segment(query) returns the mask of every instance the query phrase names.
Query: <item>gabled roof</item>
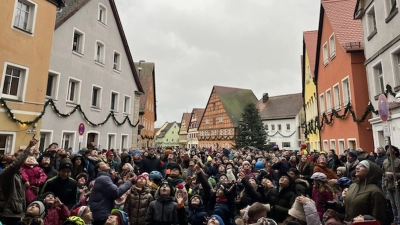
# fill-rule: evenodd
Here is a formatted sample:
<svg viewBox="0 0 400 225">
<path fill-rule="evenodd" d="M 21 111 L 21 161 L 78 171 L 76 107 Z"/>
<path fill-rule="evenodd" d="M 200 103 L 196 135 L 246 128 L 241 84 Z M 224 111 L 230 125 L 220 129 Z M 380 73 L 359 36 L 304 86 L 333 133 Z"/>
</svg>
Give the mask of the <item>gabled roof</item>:
<svg viewBox="0 0 400 225">
<path fill-rule="evenodd" d="M 312 30 L 314 31 L 307 31 L 303 32 L 303 57 L 305 57 L 305 53 L 307 53 L 309 61 L 311 72 L 314 73 L 316 57 L 316 50 L 317 46 L 318 32 L 317 30 Z"/>
<path fill-rule="evenodd" d="M 293 94 L 283 95 L 270 97 L 266 103 L 263 103 L 263 99 L 260 99 L 257 104 L 265 104 L 264 109 L 260 113 L 260 115 L 263 120 L 276 119 L 283 119 L 292 118 L 296 117 L 300 110 L 303 105 L 302 93 L 297 93 Z"/>
<path fill-rule="evenodd" d="M 187 131 L 189 127 L 189 125 L 191 118 L 191 113 L 183 113 L 182 118 L 180 129 L 182 128 L 182 125 L 184 121 L 186 128 L 185 126 L 186 130 L 184 131 Z"/>
<path fill-rule="evenodd" d="M 172 123 L 168 123 L 168 124 L 160 133 L 157 137 L 158 138 L 163 138 L 165 135 L 171 128 L 176 122 L 170 122 Z"/>
<path fill-rule="evenodd" d="M 135 82 L 138 88 L 138 91 L 144 93 L 144 91 L 139 79 L 138 75 L 137 75 L 134 63 L 128 43 L 122 25 L 117 9 L 116 5 L 114 0 L 109 0 L 110 5 L 115 19 L 124 48 L 128 59 Z M 64 0 L 66 7 L 64 7 L 62 11 L 57 13 L 56 17 L 55 30 L 59 27 L 70 18 L 77 12 L 87 4 L 91 0 Z"/>
<path fill-rule="evenodd" d="M 193 113 L 194 113 L 196 118 L 197 123 L 198 122 L 201 121 L 202 118 L 204 114 L 205 110 L 204 108 L 193 108 L 192 114 Z M 191 118 L 190 121 L 191 123 Z M 200 124 L 199 122 L 198 124 Z"/>
<path fill-rule="evenodd" d="M 363 50 L 364 46 L 363 42 L 363 38 L 361 22 L 360 20 L 354 20 L 354 9 L 356 5 L 357 0 L 323 0 L 321 4 L 320 11 L 318 34 L 316 57 L 315 67 L 314 71 L 316 81 L 318 77 L 320 55 L 321 41 L 323 29 L 323 21 L 325 13 L 327 17 L 335 35 L 336 40 L 340 43 L 340 45 L 345 52 L 358 51 Z"/>
<path fill-rule="evenodd" d="M 140 82 L 144 90 L 144 94 L 140 96 L 139 111 L 139 112 L 144 113 L 146 107 L 147 97 L 147 96 L 150 92 L 150 87 L 152 84 L 154 96 L 153 103 L 153 108 L 155 115 L 155 121 L 157 121 L 156 99 L 155 78 L 155 64 L 152 62 L 136 62 L 134 63 L 135 65 L 136 71 L 139 76 Z M 139 68 L 140 66 L 141 70 L 139 72 Z"/>
<path fill-rule="evenodd" d="M 67 6 L 65 4 L 65 0 L 47 0 L 52 3 L 58 7 L 61 7 L 59 8 L 64 7 Z"/>
</svg>

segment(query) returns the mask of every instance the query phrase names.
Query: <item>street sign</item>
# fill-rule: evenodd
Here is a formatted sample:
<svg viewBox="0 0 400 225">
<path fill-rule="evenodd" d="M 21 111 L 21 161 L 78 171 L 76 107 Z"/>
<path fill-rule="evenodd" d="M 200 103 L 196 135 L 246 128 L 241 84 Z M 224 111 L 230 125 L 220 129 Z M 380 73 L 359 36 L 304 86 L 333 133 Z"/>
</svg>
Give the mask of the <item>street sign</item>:
<svg viewBox="0 0 400 225">
<path fill-rule="evenodd" d="M 83 141 L 83 136 L 80 135 L 78 139 L 79 143 L 82 143 Z"/>
<path fill-rule="evenodd" d="M 78 129 L 79 135 L 83 135 L 85 131 L 85 127 L 84 123 L 80 123 Z"/>
<path fill-rule="evenodd" d="M 391 136 L 390 127 L 389 123 L 388 122 L 384 122 L 382 127 L 384 135 L 384 137 L 389 137 Z"/>
<path fill-rule="evenodd" d="M 389 107 L 386 96 L 384 94 L 380 94 L 379 98 L 378 99 L 378 112 L 380 117 L 382 121 L 386 122 L 388 120 L 389 116 Z"/>
</svg>

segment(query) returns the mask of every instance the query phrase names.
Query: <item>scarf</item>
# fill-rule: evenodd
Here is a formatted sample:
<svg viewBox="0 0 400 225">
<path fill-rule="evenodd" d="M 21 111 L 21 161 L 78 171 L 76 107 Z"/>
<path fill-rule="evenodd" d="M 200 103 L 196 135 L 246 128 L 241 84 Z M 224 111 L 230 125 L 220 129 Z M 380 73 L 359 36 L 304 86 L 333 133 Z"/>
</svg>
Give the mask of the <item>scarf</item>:
<svg viewBox="0 0 400 225">
<path fill-rule="evenodd" d="M 216 198 L 216 202 L 222 204 L 226 204 L 228 202 L 226 198 Z"/>
</svg>

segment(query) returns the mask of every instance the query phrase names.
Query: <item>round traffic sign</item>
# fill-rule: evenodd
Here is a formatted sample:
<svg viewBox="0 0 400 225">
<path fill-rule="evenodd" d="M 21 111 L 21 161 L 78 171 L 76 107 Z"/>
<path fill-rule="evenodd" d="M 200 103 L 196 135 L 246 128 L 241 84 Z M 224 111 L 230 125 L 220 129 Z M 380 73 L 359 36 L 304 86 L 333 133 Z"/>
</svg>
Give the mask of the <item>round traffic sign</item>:
<svg viewBox="0 0 400 225">
<path fill-rule="evenodd" d="M 389 117 L 389 107 L 386 96 L 383 94 L 381 94 L 378 99 L 378 112 L 380 117 L 382 121 L 387 121 Z"/>
<path fill-rule="evenodd" d="M 79 135 L 83 135 L 85 131 L 85 127 L 84 123 L 80 123 L 78 129 Z"/>
</svg>

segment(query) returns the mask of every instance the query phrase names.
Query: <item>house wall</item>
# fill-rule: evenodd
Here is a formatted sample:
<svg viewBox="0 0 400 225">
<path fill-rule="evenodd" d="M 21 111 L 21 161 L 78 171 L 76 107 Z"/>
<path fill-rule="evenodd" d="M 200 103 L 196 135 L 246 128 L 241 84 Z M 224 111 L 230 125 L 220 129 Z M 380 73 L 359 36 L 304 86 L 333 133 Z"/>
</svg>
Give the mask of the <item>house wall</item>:
<svg viewBox="0 0 400 225">
<path fill-rule="evenodd" d="M 327 114 L 329 120 L 331 109 L 327 109 L 327 90 L 331 89 L 332 99 L 331 105 L 337 110 L 340 115 L 344 114 L 344 109 L 347 99 L 344 100 L 342 80 L 348 77 L 350 85 L 350 100 L 357 118 L 360 118 L 366 109 L 368 102 L 368 93 L 366 89 L 367 85 L 365 77 L 365 70 L 362 65 L 363 61 L 363 52 L 350 52 L 346 53 L 335 36 L 336 54 L 334 57 L 329 57 L 328 65 L 324 65 L 323 54 L 323 46 L 326 41 L 329 50 L 329 38 L 332 34 L 333 30 L 325 13 L 324 17 L 319 58 L 318 91 L 318 100 L 321 93 L 324 93 L 324 101 L 325 109 L 320 111 L 321 114 L 324 110 Z M 321 131 L 321 149 L 325 151 L 331 149 L 335 149 L 337 153 L 341 153 L 345 149 L 354 149 L 360 147 L 368 151 L 372 151 L 372 133 L 367 130 L 368 117 L 363 123 L 355 123 L 349 113 L 345 118 L 334 118 L 333 123 L 329 125 L 325 123 Z M 334 105 L 334 85 L 339 84 L 340 101 L 340 105 Z M 330 56 L 330 51 L 328 55 Z"/>
<path fill-rule="evenodd" d="M 56 10 L 56 6 L 48 1 L 44 0 L 36 0 L 36 10 L 33 33 L 32 35 L 13 27 L 13 21 L 14 14 L 16 7 L 16 0 L 2 0 L 0 4 L 0 30 L 0 47 L 1 51 L 0 58 L 0 90 L 1 88 L 0 97 L 6 100 L 8 108 L 13 109 L 14 117 L 22 121 L 31 121 L 38 117 L 43 110 L 47 79 L 47 74 L 49 66 L 51 47 Z M 33 134 L 27 134 L 27 130 L 36 130 L 38 138 L 42 121 L 40 120 L 34 125 L 22 125 L 11 120 L 3 107 L 0 107 L 0 119 L 1 123 L 0 128 L 0 153 L 6 152 L 11 153 L 27 145 Z M 24 92 L 18 101 L 10 101 L 3 93 L 4 82 L 7 65 L 9 63 L 24 68 L 27 72 L 24 76 L 24 82 L 20 82 L 19 89 L 24 90 Z M 8 139 L 6 140 L 7 145 L 4 150 L 4 138 Z M 49 109 L 47 113 L 51 113 Z"/>
<path fill-rule="evenodd" d="M 129 64 L 127 55 L 125 51 L 109 1 L 105 0 L 90 1 L 59 27 L 55 30 L 50 67 L 51 71 L 59 73 L 58 94 L 55 99 L 56 106 L 61 113 L 69 113 L 76 105 L 67 103 L 68 83 L 70 77 L 80 80 L 79 95 L 79 103 L 87 118 L 95 123 L 103 122 L 106 117 L 110 112 L 111 100 L 111 92 L 118 92 L 118 103 L 114 115 L 120 123 L 128 115 L 134 125 L 138 122 L 133 120 L 135 102 L 135 93 L 138 89 L 134 80 L 132 69 Z M 72 135 L 70 145 L 74 151 L 79 149 L 78 125 L 83 122 L 87 127 L 80 147 L 85 147 L 90 140 L 88 136 L 89 132 L 96 137 L 94 141 L 99 148 L 112 148 L 119 149 L 131 146 L 133 128 L 126 123 L 120 126 L 116 125 L 111 119 L 102 126 L 93 127 L 86 122 L 78 112 L 66 118 L 59 117 L 55 114 L 48 111 L 43 119 L 42 130 L 46 131 L 46 143 L 57 142 L 63 147 L 63 133 L 68 132 Z M 84 52 L 80 55 L 72 51 L 74 28 L 84 33 Z M 101 41 L 105 46 L 105 61 L 103 66 L 95 62 L 95 55 L 96 41 Z M 101 87 L 100 109 L 91 107 L 92 85 Z M 98 21 L 99 2 L 107 8 L 107 25 L 105 26 Z M 113 61 L 114 51 L 121 53 L 121 68 L 119 72 L 113 69 Z M 130 110 L 123 114 L 124 96 L 130 96 Z"/>
<path fill-rule="evenodd" d="M 142 143 L 142 147 L 146 146 L 147 147 L 154 147 L 154 129 L 155 117 L 155 113 L 154 90 L 153 92 L 154 81 L 149 83 L 150 86 L 147 93 L 146 94 L 147 97 L 145 110 L 142 123 L 144 127 L 141 131 L 141 136 L 144 137 L 141 141 Z M 153 80 L 152 77 L 151 80 Z M 150 138 L 145 138 L 148 137 Z"/>
<path fill-rule="evenodd" d="M 181 125 L 179 131 L 179 147 L 182 148 L 186 148 L 187 146 L 187 138 L 188 134 L 187 129 L 188 131 L 185 119 L 185 113 L 184 113 L 181 120 Z"/>
<path fill-rule="evenodd" d="M 292 150 L 299 150 L 299 139 L 298 122 L 296 118 L 290 118 L 288 119 L 267 120 L 263 120 L 264 126 L 268 126 L 267 134 L 268 134 L 267 138 L 267 142 L 274 145 L 278 145 L 279 149 Z M 278 130 L 279 125 L 281 126 L 281 130 Z M 288 124 L 290 129 L 286 129 Z"/>
<path fill-rule="evenodd" d="M 179 147 L 179 125 L 176 123 L 174 123 L 174 124 L 166 133 L 162 140 L 162 146 L 165 147 Z"/>
</svg>

